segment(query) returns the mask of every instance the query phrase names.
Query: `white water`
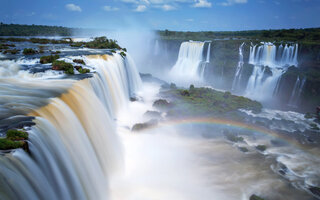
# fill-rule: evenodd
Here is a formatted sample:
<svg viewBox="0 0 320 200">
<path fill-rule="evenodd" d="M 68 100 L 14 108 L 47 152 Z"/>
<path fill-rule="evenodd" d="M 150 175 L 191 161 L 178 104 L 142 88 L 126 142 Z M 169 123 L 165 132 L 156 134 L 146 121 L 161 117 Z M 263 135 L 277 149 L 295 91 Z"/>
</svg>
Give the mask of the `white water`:
<svg viewBox="0 0 320 200">
<path fill-rule="evenodd" d="M 8 103 L 14 104 L 17 108 L 13 110 L 27 113 L 31 116 L 36 116 L 36 125 L 29 130 L 30 137 L 29 144 L 32 157 L 20 149 L 6 156 L 1 156 L 0 167 L 2 172 L 0 182 L 1 187 L 0 198 L 5 199 L 106 199 L 109 195 L 108 179 L 117 171 L 121 169 L 123 156 L 119 140 L 116 134 L 114 118 L 118 112 L 109 110 L 107 103 L 111 102 L 116 108 L 128 104 L 130 96 L 137 94 L 141 86 L 141 80 L 130 58 L 124 59 L 117 54 L 108 56 L 106 60 L 100 57 L 87 58 L 86 63 L 94 67 L 98 73 L 92 78 L 79 81 L 65 80 L 47 80 L 44 76 L 40 79 L 24 71 L 19 71 L 19 65 L 13 62 L 6 64 L 2 63 L 0 82 L 6 90 L 1 90 L 1 100 L 5 102 L 4 108 L 8 107 Z M 66 92 L 58 98 L 52 98 L 45 107 L 38 108 L 36 102 L 41 100 L 41 94 L 41 88 L 49 91 Z M 64 83 L 63 90 L 57 83 Z M 23 99 L 23 92 L 30 96 Z M 7 113 L 16 114 L 11 110 Z M 26 99 L 31 98 L 30 104 Z M 50 70 L 44 74 L 51 74 Z M 29 86 L 33 88 L 26 91 Z"/>
<path fill-rule="evenodd" d="M 261 43 L 261 45 L 251 45 L 250 49 L 249 64 L 255 65 L 253 71 L 248 81 L 247 86 L 245 91 L 245 95 L 251 98 L 262 101 L 266 102 L 271 101 L 274 95 L 278 92 L 280 81 L 282 74 L 286 72 L 288 66 L 298 66 L 297 56 L 298 52 L 298 44 L 294 45 L 290 45 L 286 44 L 283 48 L 282 44 L 278 47 L 272 43 Z M 267 65 L 272 73 L 271 76 L 265 73 L 266 67 Z"/>
<path fill-rule="evenodd" d="M 204 46 L 205 42 L 190 41 L 188 42 L 183 42 L 180 47 L 178 58 L 178 59 L 175 65 L 174 65 L 169 73 L 172 78 L 176 82 L 185 82 L 189 83 L 193 81 L 198 82 L 198 81 L 202 81 L 204 69 L 205 65 L 204 66 L 205 59 L 203 55 Z"/>
<path fill-rule="evenodd" d="M 211 42 L 208 43 L 208 48 L 207 53 L 206 62 L 209 63 L 210 61 L 210 56 L 211 46 Z"/>
<path fill-rule="evenodd" d="M 283 48 L 282 44 L 278 47 L 272 43 L 268 42 L 262 42 L 261 45 L 255 45 L 250 47 L 250 51 L 249 64 L 258 65 L 269 66 L 270 68 L 288 66 L 298 66 L 297 55 L 298 57 L 298 44 L 292 45 L 290 45 L 286 44 Z"/>
<path fill-rule="evenodd" d="M 243 59 L 243 47 L 245 43 L 242 43 L 239 48 L 239 60 L 236 70 L 234 77 L 234 78 L 232 85 L 232 89 L 230 90 L 234 91 L 240 82 L 241 80 L 241 74 L 244 62 Z"/>
<path fill-rule="evenodd" d="M 288 105 L 291 106 L 298 106 L 302 91 L 303 91 L 304 85 L 306 81 L 306 80 L 305 76 L 301 81 L 300 78 L 299 76 L 298 76 L 292 91 L 289 101 Z"/>
</svg>

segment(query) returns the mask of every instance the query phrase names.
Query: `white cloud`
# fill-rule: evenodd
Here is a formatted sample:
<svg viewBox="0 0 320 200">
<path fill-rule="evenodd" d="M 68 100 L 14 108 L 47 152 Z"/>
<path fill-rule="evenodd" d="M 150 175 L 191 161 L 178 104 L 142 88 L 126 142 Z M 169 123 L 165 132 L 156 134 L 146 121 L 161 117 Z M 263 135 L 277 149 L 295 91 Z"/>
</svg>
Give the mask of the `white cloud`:
<svg viewBox="0 0 320 200">
<path fill-rule="evenodd" d="M 117 11 L 120 9 L 116 7 L 107 6 L 103 6 L 103 10 L 108 11 L 108 12 L 111 11 Z"/>
<path fill-rule="evenodd" d="M 165 3 L 162 7 L 163 10 L 166 11 L 174 10 L 177 9 L 173 6 L 166 4 Z"/>
<path fill-rule="evenodd" d="M 230 6 L 236 4 L 244 4 L 248 2 L 248 0 L 227 0 L 227 1 L 220 4 L 220 5 L 225 6 Z"/>
<path fill-rule="evenodd" d="M 136 12 L 143 12 L 148 8 L 144 5 L 138 5 L 136 9 L 133 10 Z"/>
<path fill-rule="evenodd" d="M 81 12 L 82 10 L 80 6 L 73 4 L 67 4 L 65 5 L 66 9 L 67 9 L 71 11 L 76 11 Z"/>
<path fill-rule="evenodd" d="M 195 5 L 194 3 L 192 7 L 201 8 L 207 7 L 207 8 L 212 6 L 211 2 L 209 2 L 206 0 L 196 0 L 196 1 Z"/>
<path fill-rule="evenodd" d="M 195 19 L 186 19 L 186 21 L 191 22 L 195 21 L 193 20 Z"/>
</svg>

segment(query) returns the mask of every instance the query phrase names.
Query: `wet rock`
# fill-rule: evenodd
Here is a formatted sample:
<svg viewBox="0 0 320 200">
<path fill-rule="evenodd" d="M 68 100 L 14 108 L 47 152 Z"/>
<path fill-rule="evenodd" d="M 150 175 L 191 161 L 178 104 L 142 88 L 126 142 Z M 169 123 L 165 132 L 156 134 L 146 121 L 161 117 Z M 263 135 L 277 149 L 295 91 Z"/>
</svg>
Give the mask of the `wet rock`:
<svg viewBox="0 0 320 200">
<path fill-rule="evenodd" d="M 232 142 L 243 142 L 244 140 L 244 138 L 243 137 L 237 136 L 238 135 L 232 133 L 227 130 L 224 130 L 223 133 L 225 135 L 226 139 Z"/>
<path fill-rule="evenodd" d="M 266 150 L 268 148 L 264 145 L 257 145 L 255 148 L 258 150 L 262 152 Z"/>
<path fill-rule="evenodd" d="M 154 119 L 147 122 L 143 123 L 138 123 L 133 126 L 131 130 L 134 132 L 138 132 L 144 130 L 148 128 L 150 128 L 157 125 L 158 123 L 158 121 Z"/>
<path fill-rule="evenodd" d="M 85 65 L 85 62 L 81 59 L 73 59 L 73 62 L 76 63 Z"/>
<path fill-rule="evenodd" d="M 238 148 L 240 151 L 245 153 L 249 151 L 246 147 L 238 147 Z"/>
<path fill-rule="evenodd" d="M 317 197 L 320 198 L 320 187 L 311 186 L 308 188 L 311 193 Z"/>
<path fill-rule="evenodd" d="M 153 103 L 153 107 L 154 107 L 161 110 L 166 110 L 170 108 L 171 106 L 172 108 L 172 104 L 167 101 L 168 100 L 163 99 L 159 99 L 157 100 Z"/>
</svg>

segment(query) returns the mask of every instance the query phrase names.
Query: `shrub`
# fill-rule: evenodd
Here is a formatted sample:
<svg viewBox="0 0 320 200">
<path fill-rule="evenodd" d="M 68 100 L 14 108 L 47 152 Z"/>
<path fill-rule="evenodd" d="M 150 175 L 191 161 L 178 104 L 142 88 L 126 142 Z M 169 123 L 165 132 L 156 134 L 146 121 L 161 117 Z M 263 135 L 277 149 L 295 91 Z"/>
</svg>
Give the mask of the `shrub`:
<svg viewBox="0 0 320 200">
<path fill-rule="evenodd" d="M 64 61 L 54 60 L 56 61 L 53 61 L 52 65 L 52 69 L 55 70 L 62 70 L 67 74 L 74 74 L 74 72 L 73 65 Z"/>
<path fill-rule="evenodd" d="M 124 57 L 127 55 L 123 52 L 120 52 L 120 54 L 123 58 Z"/>
<path fill-rule="evenodd" d="M 76 63 L 85 65 L 85 62 L 81 59 L 73 59 L 73 62 Z"/>
<path fill-rule="evenodd" d="M 28 134 L 27 132 L 21 131 L 15 129 L 11 129 L 7 131 L 6 134 L 6 138 L 9 140 L 24 140 L 28 139 Z"/>
<path fill-rule="evenodd" d="M 19 148 L 23 148 L 25 144 L 25 142 L 21 141 L 14 141 L 3 138 L 0 138 L 0 150 L 6 150 Z"/>
<path fill-rule="evenodd" d="M 47 56 L 44 56 L 40 57 L 40 63 L 43 64 L 51 63 L 56 60 L 60 58 L 60 56 L 58 55 L 51 55 Z"/>
<path fill-rule="evenodd" d="M 38 53 L 37 52 L 37 51 L 31 48 L 26 48 L 23 50 L 23 54 L 26 55 L 30 55 Z"/>
</svg>

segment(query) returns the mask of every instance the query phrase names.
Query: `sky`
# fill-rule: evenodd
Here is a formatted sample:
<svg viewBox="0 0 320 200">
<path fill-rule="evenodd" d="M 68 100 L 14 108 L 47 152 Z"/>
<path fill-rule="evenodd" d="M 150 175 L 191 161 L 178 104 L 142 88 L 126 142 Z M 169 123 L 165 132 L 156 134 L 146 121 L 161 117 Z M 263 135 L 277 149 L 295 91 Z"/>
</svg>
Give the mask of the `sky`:
<svg viewBox="0 0 320 200">
<path fill-rule="evenodd" d="M 230 31 L 245 30 L 268 29 L 297 28 L 320 27 L 320 0 L 77 0 L 1 0 L 0 13 L 0 21 L 4 23 L 48 25 L 54 25 L 78 28 L 116 29 L 127 28 L 142 28 L 154 30 L 165 30 L 163 29 L 182 31 Z"/>
</svg>

